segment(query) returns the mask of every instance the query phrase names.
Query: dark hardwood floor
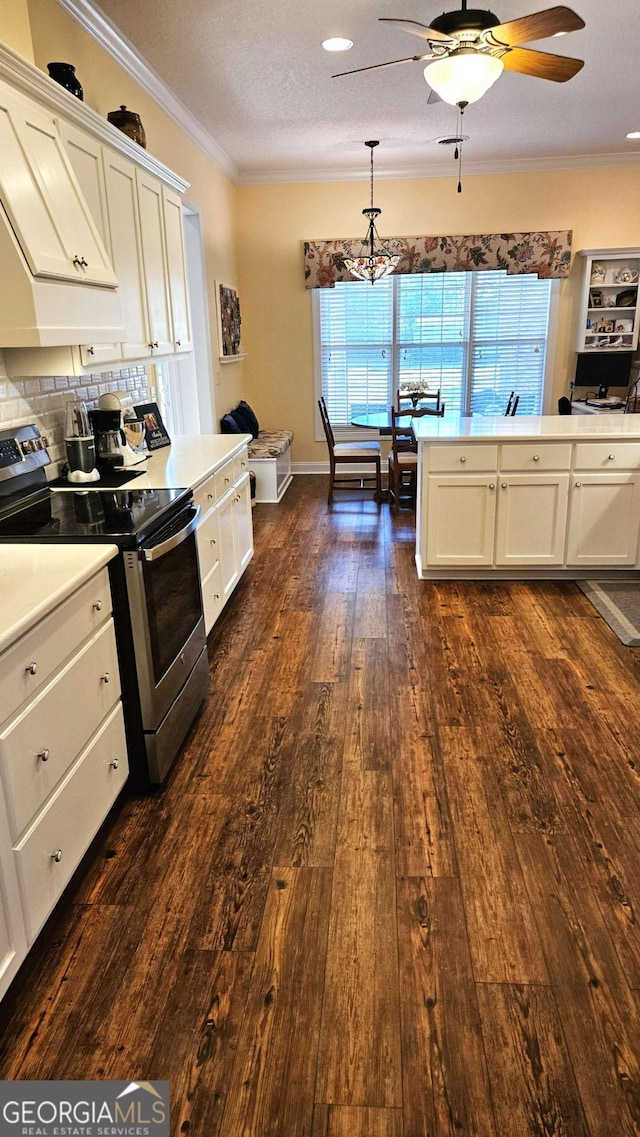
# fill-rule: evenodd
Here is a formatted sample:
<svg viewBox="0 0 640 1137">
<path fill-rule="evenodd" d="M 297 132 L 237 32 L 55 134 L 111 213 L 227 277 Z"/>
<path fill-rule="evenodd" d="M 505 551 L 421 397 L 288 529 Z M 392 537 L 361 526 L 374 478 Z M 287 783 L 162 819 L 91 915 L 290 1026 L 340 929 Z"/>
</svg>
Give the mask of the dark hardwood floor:
<svg viewBox="0 0 640 1137">
<path fill-rule="evenodd" d="M 256 557 L 210 639 L 211 692 L 174 777 L 163 793 L 119 802 L 1 1007 L 0 1078 L 171 1079 L 172 1133 L 219 1137 L 627 1137 L 640 1133 L 640 652 L 624 648 L 573 583 L 419 583 L 413 565 L 413 517 L 352 496 L 328 509 L 325 478 L 297 477 L 280 505 L 255 508 Z"/>
</svg>

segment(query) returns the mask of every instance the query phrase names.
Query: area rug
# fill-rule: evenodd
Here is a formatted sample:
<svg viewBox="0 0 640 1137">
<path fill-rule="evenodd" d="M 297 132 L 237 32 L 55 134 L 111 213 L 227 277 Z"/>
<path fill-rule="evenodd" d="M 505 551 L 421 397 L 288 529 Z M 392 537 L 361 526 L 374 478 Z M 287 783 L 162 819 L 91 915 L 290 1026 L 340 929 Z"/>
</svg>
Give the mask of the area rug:
<svg viewBox="0 0 640 1137">
<path fill-rule="evenodd" d="M 632 581 L 578 581 L 578 586 L 624 645 L 635 647 L 640 646 L 640 583 Z"/>
</svg>

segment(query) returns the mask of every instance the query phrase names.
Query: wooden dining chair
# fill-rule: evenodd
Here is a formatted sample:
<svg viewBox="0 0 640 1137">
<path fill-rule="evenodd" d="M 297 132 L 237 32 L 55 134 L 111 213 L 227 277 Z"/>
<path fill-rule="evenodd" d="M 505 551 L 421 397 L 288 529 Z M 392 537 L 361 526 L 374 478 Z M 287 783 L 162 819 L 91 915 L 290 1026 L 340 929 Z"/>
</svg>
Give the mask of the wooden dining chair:
<svg viewBox="0 0 640 1137">
<path fill-rule="evenodd" d="M 435 404 L 432 409 L 434 413 L 440 413 L 441 401 L 441 392 L 439 388 L 437 392 L 426 392 L 421 396 L 416 405 L 420 406 L 427 400 Z M 414 399 L 405 393 L 403 393 L 398 389 L 397 393 L 396 404 L 397 410 L 401 410 L 414 407 Z"/>
<path fill-rule="evenodd" d="M 417 465 L 418 461 L 417 446 L 412 424 L 415 419 L 428 416 L 444 417 L 445 405 L 441 402 L 439 410 L 423 407 L 398 410 L 394 407 L 390 407 L 391 435 L 391 444 L 388 461 L 389 498 L 392 510 L 396 512 L 401 505 L 415 506 L 417 486 Z"/>
<path fill-rule="evenodd" d="M 329 482 L 328 503 L 332 502 L 334 489 L 360 490 L 368 487 L 364 483 L 375 481 L 374 499 L 380 502 L 382 497 L 381 468 L 381 450 L 379 441 L 371 441 L 336 443 L 324 398 L 317 400 L 328 448 L 330 472 Z M 352 466 L 357 465 L 361 467 L 365 465 L 371 467 L 371 472 L 358 471 L 349 475 L 345 472 L 339 473 L 336 466 Z"/>
</svg>

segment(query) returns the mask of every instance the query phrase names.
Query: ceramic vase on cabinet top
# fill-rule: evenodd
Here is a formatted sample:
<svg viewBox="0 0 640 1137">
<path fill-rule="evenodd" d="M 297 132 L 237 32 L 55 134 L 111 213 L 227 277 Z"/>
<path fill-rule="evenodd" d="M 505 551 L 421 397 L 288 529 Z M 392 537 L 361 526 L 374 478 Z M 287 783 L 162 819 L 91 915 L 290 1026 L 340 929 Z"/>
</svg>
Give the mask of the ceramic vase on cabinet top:
<svg viewBox="0 0 640 1137">
<path fill-rule="evenodd" d="M 75 66 L 68 63 L 60 62 L 52 62 L 47 64 L 50 77 L 78 98 L 83 101 L 83 88 L 75 73 Z"/>
<path fill-rule="evenodd" d="M 119 110 L 108 113 L 107 117 L 110 122 L 143 148 L 146 148 L 146 135 L 139 115 L 127 109 L 126 105 L 121 105 Z"/>
</svg>

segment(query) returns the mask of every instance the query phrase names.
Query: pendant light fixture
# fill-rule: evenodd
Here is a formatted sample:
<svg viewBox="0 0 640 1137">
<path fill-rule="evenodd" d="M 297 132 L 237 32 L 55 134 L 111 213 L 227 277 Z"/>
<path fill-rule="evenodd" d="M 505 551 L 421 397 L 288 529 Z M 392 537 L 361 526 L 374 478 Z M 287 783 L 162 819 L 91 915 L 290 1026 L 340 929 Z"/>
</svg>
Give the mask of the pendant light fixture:
<svg viewBox="0 0 640 1137">
<path fill-rule="evenodd" d="M 349 272 L 354 276 L 364 281 L 368 281 L 373 285 L 375 281 L 392 273 L 401 260 L 401 256 L 392 254 L 383 244 L 377 232 L 375 220 L 381 213 L 381 209 L 374 207 L 373 200 L 373 156 L 374 148 L 379 145 L 379 141 L 366 141 L 365 145 L 370 148 L 371 160 L 370 181 L 371 179 L 370 206 L 362 211 L 363 215 L 368 219 L 368 230 L 362 245 L 360 255 L 356 257 L 344 257 L 344 263 Z"/>
<path fill-rule="evenodd" d="M 464 107 L 482 97 L 497 80 L 502 73 L 504 66 L 502 59 L 494 55 L 482 52 L 473 47 L 462 46 L 429 64 L 424 71 L 424 77 L 429 86 L 447 103 Z"/>
</svg>

